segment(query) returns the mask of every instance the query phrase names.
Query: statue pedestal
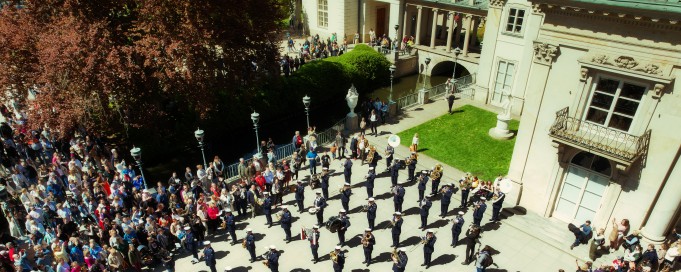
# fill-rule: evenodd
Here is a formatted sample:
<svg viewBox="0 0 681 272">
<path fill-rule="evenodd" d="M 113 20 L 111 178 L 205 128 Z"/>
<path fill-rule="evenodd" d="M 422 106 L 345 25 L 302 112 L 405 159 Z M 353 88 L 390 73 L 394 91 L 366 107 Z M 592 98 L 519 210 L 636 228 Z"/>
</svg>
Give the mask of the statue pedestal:
<svg viewBox="0 0 681 272">
<path fill-rule="evenodd" d="M 345 129 L 348 133 L 350 133 L 359 129 L 359 126 L 358 115 L 353 112 L 346 114 Z"/>
<path fill-rule="evenodd" d="M 389 101 L 388 104 L 388 117 L 392 117 L 396 116 L 397 112 L 397 103 L 394 101 Z"/>
<path fill-rule="evenodd" d="M 509 122 L 511 118 L 507 116 L 497 115 L 497 123 L 496 127 L 492 128 L 488 131 L 488 134 L 492 137 L 496 139 L 505 140 L 512 138 L 515 134 L 508 130 Z"/>
</svg>

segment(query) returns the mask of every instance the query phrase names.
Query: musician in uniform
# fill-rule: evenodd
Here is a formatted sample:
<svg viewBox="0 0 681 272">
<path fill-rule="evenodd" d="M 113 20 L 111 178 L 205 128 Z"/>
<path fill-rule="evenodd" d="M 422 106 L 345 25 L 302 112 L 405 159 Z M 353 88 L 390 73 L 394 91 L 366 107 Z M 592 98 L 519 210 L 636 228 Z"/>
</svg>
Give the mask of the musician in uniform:
<svg viewBox="0 0 681 272">
<path fill-rule="evenodd" d="M 224 217 L 225 223 L 225 227 L 227 231 L 231 237 L 232 240 L 231 245 L 235 245 L 237 240 L 235 230 L 236 232 L 235 218 L 230 209 L 226 209 L 225 211 L 226 215 Z"/>
<path fill-rule="evenodd" d="M 470 192 L 471 188 L 471 183 L 468 176 L 467 176 L 459 180 L 459 181 L 461 192 L 461 204 L 458 208 L 466 208 L 468 205 L 468 196 Z"/>
<path fill-rule="evenodd" d="M 463 217 L 464 213 L 463 211 L 459 211 L 457 215 L 452 221 L 452 242 L 450 246 L 455 247 L 457 246 L 462 229 L 463 225 L 465 221 Z"/>
<path fill-rule="evenodd" d="M 324 155 L 321 156 L 321 161 L 323 169 L 324 167 L 328 168 L 330 165 L 331 158 L 330 157 L 328 154 L 328 152 L 325 152 Z"/>
<path fill-rule="evenodd" d="M 320 191 L 316 191 L 316 197 L 314 201 L 314 206 L 316 210 L 317 225 L 322 225 L 323 221 L 323 218 L 324 210 L 327 204 L 325 198 L 321 196 L 322 192 Z"/>
<path fill-rule="evenodd" d="M 425 170 L 421 172 L 417 179 L 418 183 L 418 191 L 419 197 L 417 201 L 417 203 L 422 201 L 424 198 L 426 187 L 428 179 L 428 172 Z"/>
<path fill-rule="evenodd" d="M 346 158 L 346 160 L 344 164 L 343 165 L 344 169 L 344 173 L 345 183 L 351 184 L 351 179 L 352 171 L 351 171 L 353 163 L 352 162 L 350 158 Z"/>
<path fill-rule="evenodd" d="M 440 164 L 436 164 L 436 165 L 433 171 L 438 173 L 436 177 L 438 178 L 432 178 L 431 195 L 433 196 L 437 194 L 438 192 L 439 185 L 442 178 L 443 174 L 442 166 Z"/>
<path fill-rule="evenodd" d="M 349 207 L 350 197 L 352 195 L 352 191 L 350 185 L 350 183 L 345 183 L 343 188 L 341 191 L 341 203 L 344 210 L 349 211 Z"/>
<path fill-rule="evenodd" d="M 434 245 L 437 239 L 434 234 L 432 230 L 427 230 L 427 232 L 424 246 L 423 251 L 424 249 L 424 263 L 420 266 L 426 266 L 426 269 L 430 268 L 432 255 L 434 252 Z"/>
<path fill-rule="evenodd" d="M 282 228 L 283 228 L 285 233 L 285 237 L 284 242 L 285 240 L 288 244 L 290 242 L 291 238 L 291 228 L 292 218 L 291 214 L 286 205 L 282 206 L 283 213 L 280 220 L 280 224 Z"/>
<path fill-rule="evenodd" d="M 187 226 L 188 227 L 184 227 L 185 232 L 186 232 L 184 240 L 184 244 L 186 249 L 192 253 L 193 258 L 192 263 L 196 261 L 198 261 L 198 257 L 197 240 L 195 235 L 192 231 L 191 227 Z"/>
<path fill-rule="evenodd" d="M 245 247 L 248 251 L 250 255 L 250 261 L 251 263 L 255 262 L 256 258 L 255 251 L 255 237 L 252 232 L 252 229 L 248 228 L 249 229 L 246 229 L 247 234 L 245 240 L 244 238 L 245 246 Z"/>
<path fill-rule="evenodd" d="M 393 187 L 397 185 L 398 181 L 399 171 L 401 166 L 401 162 L 397 159 L 396 158 L 394 162 L 391 166 L 390 169 L 391 179 L 391 183 Z"/>
<path fill-rule="evenodd" d="M 492 217 L 489 221 L 500 221 L 499 216 L 502 205 L 506 195 L 497 188 L 495 190 L 495 195 L 496 199 L 493 200 L 493 213 Z"/>
<path fill-rule="evenodd" d="M 334 272 L 342 272 L 345 262 L 345 257 L 343 252 L 341 252 L 341 246 L 336 246 L 334 250 L 335 256 L 336 256 L 335 260 L 331 260 L 333 261 L 333 268 Z"/>
<path fill-rule="evenodd" d="M 409 164 L 407 165 L 408 171 L 408 181 L 413 181 L 414 179 L 415 171 L 417 162 L 416 153 L 414 152 L 411 153 L 411 158 Z"/>
<path fill-rule="evenodd" d="M 268 192 L 264 192 L 264 197 L 265 197 L 262 204 L 262 210 L 267 220 L 266 225 L 268 225 L 268 228 L 271 228 L 273 223 L 272 220 L 271 212 L 272 204 L 272 200 Z"/>
<path fill-rule="evenodd" d="M 346 214 L 346 210 L 342 209 L 341 208 L 339 215 L 340 225 L 337 231 L 339 240 L 338 246 L 344 246 L 345 244 L 345 234 L 347 230 L 347 229 L 350 225 L 350 222 Z"/>
<path fill-rule="evenodd" d="M 396 248 L 399 246 L 400 240 L 401 229 L 403 221 L 401 212 L 395 212 L 392 220 L 391 221 L 392 226 L 391 230 L 392 238 L 392 247 Z"/>
<path fill-rule="evenodd" d="M 484 213 L 487 207 L 486 203 L 486 198 L 484 197 L 480 197 L 480 199 L 475 205 L 473 216 L 474 220 L 474 224 L 477 226 L 480 226 Z"/>
<path fill-rule="evenodd" d="M 310 241 L 310 245 L 313 257 L 313 260 L 315 264 L 319 261 L 318 253 L 319 243 L 320 234 L 319 227 L 318 225 L 314 225 L 313 228 L 312 235 L 308 236 L 306 240 Z"/>
<path fill-rule="evenodd" d="M 377 203 L 376 205 L 375 200 L 372 196 L 367 200 L 369 201 L 367 205 L 367 216 L 369 228 L 374 229 L 377 210 Z"/>
<path fill-rule="evenodd" d="M 382 157 L 376 151 L 374 146 L 371 146 L 370 149 L 371 149 L 370 154 L 372 154 L 374 155 L 370 158 L 366 158 L 369 159 L 371 160 L 368 160 L 369 167 L 371 167 L 376 168 L 378 163 Z"/>
<path fill-rule="evenodd" d="M 391 168 L 391 164 L 393 160 L 394 154 L 394 147 L 390 146 L 392 145 L 387 145 L 385 152 L 386 158 L 386 168 L 385 172 L 388 172 Z"/>
<path fill-rule="evenodd" d="M 376 176 L 374 167 L 369 167 L 369 170 L 367 175 L 366 178 L 365 186 L 367 191 L 367 199 L 373 197 L 374 182 Z"/>
<path fill-rule="evenodd" d="M 295 193 L 295 199 L 298 207 L 298 211 L 299 213 L 303 213 L 304 211 L 304 195 L 305 185 L 304 187 L 301 180 L 297 180 L 297 185 Z"/>
<path fill-rule="evenodd" d="M 405 192 L 406 192 L 404 188 L 398 184 L 394 187 L 393 188 L 393 193 L 394 197 L 393 199 L 394 203 L 395 211 L 402 212 L 402 205 L 404 201 Z"/>
<path fill-rule="evenodd" d="M 408 262 L 408 258 L 406 254 L 406 249 L 404 248 L 399 248 L 397 251 L 397 256 L 392 258 L 393 263 L 392 270 L 394 272 L 403 272 L 406 270 L 406 266 Z"/>
<path fill-rule="evenodd" d="M 446 217 L 448 212 L 448 208 L 450 204 L 452 195 L 453 195 L 453 184 L 445 184 L 441 190 L 443 194 L 442 195 L 440 200 L 441 204 L 441 212 L 440 217 L 442 218 Z"/>
<path fill-rule="evenodd" d="M 427 225 L 427 221 L 429 214 L 429 210 L 432 206 L 432 203 L 429 196 L 425 196 L 425 198 L 421 201 L 420 205 L 420 209 L 421 225 L 420 229 L 425 229 Z"/>
<path fill-rule="evenodd" d="M 279 262 L 280 253 L 277 251 L 276 246 L 272 245 L 271 244 L 270 249 L 271 253 L 269 255 L 267 259 L 267 263 L 269 268 L 270 268 L 271 272 L 278 272 Z"/>
<path fill-rule="evenodd" d="M 323 194 L 324 199 L 328 199 L 329 197 L 328 189 L 329 187 L 329 179 L 330 177 L 328 173 L 329 168 L 328 167 L 324 167 L 323 169 L 322 167 L 321 186 L 321 187 Z"/>
<path fill-rule="evenodd" d="M 205 247 L 202 253 L 203 257 L 205 258 L 205 262 L 208 267 L 209 267 L 211 272 L 217 272 L 216 265 L 216 260 L 215 253 L 214 249 L 212 249 L 210 241 L 205 241 L 204 244 Z"/>
<path fill-rule="evenodd" d="M 367 268 L 370 264 L 371 262 L 371 256 L 375 242 L 375 238 L 371 232 L 372 232 L 372 228 L 366 228 L 365 231 L 364 237 L 362 238 L 362 242 L 364 254 L 364 261 L 361 263 L 366 264 Z"/>
</svg>

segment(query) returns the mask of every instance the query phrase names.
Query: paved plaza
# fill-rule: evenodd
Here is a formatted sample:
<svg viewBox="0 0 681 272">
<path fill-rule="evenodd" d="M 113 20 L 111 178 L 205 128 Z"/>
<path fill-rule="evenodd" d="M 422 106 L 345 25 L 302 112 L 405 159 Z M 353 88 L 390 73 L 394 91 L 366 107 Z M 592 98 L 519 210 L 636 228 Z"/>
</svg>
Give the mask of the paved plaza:
<svg viewBox="0 0 681 272">
<path fill-rule="evenodd" d="M 574 271 L 575 259 L 585 260 L 588 255 L 585 244 L 569 251 L 572 236 L 565 224 L 533 214 L 513 213 L 514 210 L 505 209 L 500 223 L 489 222 L 492 210 L 490 205 L 483 219 L 481 244 L 493 247 L 494 265 L 486 271 L 556 271 L 560 268 Z M 354 160 L 352 180 L 353 192 L 351 199 L 349 216 L 351 225 L 346 234 L 346 245 L 343 249 L 347 258 L 344 271 L 391 271 L 391 235 L 388 221 L 392 218 L 393 208 L 389 173 L 382 173 L 386 166 L 383 159 L 378 165 L 374 192 L 378 207 L 375 235 L 376 243 L 373 253 L 373 263 L 368 267 L 363 264 L 363 252 L 360 238 L 368 224 L 366 214 L 360 211 L 367 198 L 366 190 L 363 186 L 364 179 L 369 167 Z M 237 239 L 245 237 L 245 228 L 252 228 L 256 236 L 256 255 L 264 254 L 270 245 L 274 245 L 283 252 L 280 258 L 280 271 L 332 271 L 332 265 L 328 253 L 332 251 L 338 242 L 337 234 L 321 228 L 320 246 L 319 251 L 321 262 L 313 264 L 309 241 L 299 239 L 300 227 L 311 228 L 316 222 L 315 216 L 308 213 L 299 214 L 292 194 L 284 196 L 284 203 L 289 206 L 293 216 L 292 232 L 299 235 L 289 244 L 283 241 L 285 236 L 282 228 L 278 225 L 268 228 L 263 215 L 237 223 Z M 419 243 L 425 232 L 418 229 L 420 222 L 416 184 L 407 182 L 403 213 L 405 213 L 401 236 L 402 246 L 406 247 L 409 260 L 406 271 L 475 271 L 474 265 L 461 265 L 465 255 L 465 245 L 460 241 L 456 248 L 450 247 L 452 223 L 439 217 L 440 205 L 436 197 L 430 212 L 428 228 L 436 231 L 437 240 L 431 266 L 428 270 L 421 266 L 424 260 L 423 247 Z M 388 136 L 446 113 L 446 102 L 436 101 L 405 112 L 390 123 L 379 127 L 379 137 L 368 136 L 369 141 L 382 153 L 387 143 Z M 242 247 L 240 242 L 232 246 L 223 231 L 210 238 L 217 253 L 217 266 L 220 271 L 229 265 L 237 271 L 269 271 L 261 261 L 250 263 L 247 250 Z M 324 216 L 324 220 L 337 214 L 341 207 L 338 190 L 343 182 L 341 161 L 336 160 L 331 163 L 330 198 Z M 190 264 L 191 256 L 180 255 L 176 265 L 178 271 L 192 270 L 209 271 L 204 262 Z M 464 175 L 461 171 L 445 165 L 442 184 L 456 181 Z M 438 162 L 424 155 L 419 155 L 417 170 L 429 169 Z M 461 194 L 457 192 L 452 198 L 448 219 L 462 209 L 452 209 L 458 207 Z M 314 191 L 306 187 L 305 194 L 305 206 L 310 207 L 315 197 Z M 400 146 L 395 151 L 395 158 L 405 158 L 409 153 L 408 147 Z M 464 210 L 465 229 L 473 222 L 472 209 Z M 406 183 L 407 169 L 400 171 L 400 184 Z M 607 256 L 597 260 L 596 264 L 612 261 L 614 256 Z M 310 172 L 305 168 L 300 173 L 306 180 Z M 513 207 L 513 203 L 504 203 L 505 208 Z M 420 143 L 427 146 L 434 143 Z M 457 106 L 463 105 L 460 99 Z"/>
</svg>

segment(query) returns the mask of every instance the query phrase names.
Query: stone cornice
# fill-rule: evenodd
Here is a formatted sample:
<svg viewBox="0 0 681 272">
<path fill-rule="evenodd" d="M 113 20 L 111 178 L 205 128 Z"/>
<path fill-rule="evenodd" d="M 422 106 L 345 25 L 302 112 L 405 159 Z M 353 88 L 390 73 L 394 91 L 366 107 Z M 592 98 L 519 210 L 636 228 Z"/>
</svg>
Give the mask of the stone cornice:
<svg viewBox="0 0 681 272">
<path fill-rule="evenodd" d="M 503 7 L 506 2 L 506 0 L 489 0 L 489 7 L 492 8 L 503 8 Z"/>
<path fill-rule="evenodd" d="M 551 65 L 555 59 L 559 52 L 559 48 L 557 46 L 550 44 L 537 41 L 534 41 L 533 47 L 534 49 L 534 62 L 537 63 L 547 65 Z"/>
<path fill-rule="evenodd" d="M 665 63 L 643 58 L 620 54 L 613 54 L 602 52 L 590 52 L 578 60 L 583 65 L 581 66 L 592 67 L 598 69 L 641 78 L 657 82 L 668 83 L 672 81 L 671 74 L 672 65 Z"/>
<path fill-rule="evenodd" d="M 668 19 L 647 17 L 635 14 L 617 13 L 606 10 L 600 10 L 552 4 L 539 3 L 535 3 L 532 5 L 534 13 L 557 14 L 580 18 L 585 18 L 597 20 L 603 20 L 620 23 L 657 28 L 681 30 L 681 23 L 676 19 Z"/>
</svg>

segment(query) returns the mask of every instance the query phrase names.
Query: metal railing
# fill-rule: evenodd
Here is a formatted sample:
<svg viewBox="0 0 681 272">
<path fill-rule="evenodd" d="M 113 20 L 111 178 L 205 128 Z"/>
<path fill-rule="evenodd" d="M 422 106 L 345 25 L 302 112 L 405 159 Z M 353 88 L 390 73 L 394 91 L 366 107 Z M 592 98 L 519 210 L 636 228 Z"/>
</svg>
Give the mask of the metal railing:
<svg viewBox="0 0 681 272">
<path fill-rule="evenodd" d="M 617 130 L 592 123 L 569 116 L 569 107 L 565 107 L 556 113 L 556 119 L 550 129 L 549 135 L 555 139 L 563 142 L 567 144 L 582 148 L 590 152 L 608 157 L 629 163 L 632 163 L 647 152 L 651 134 L 651 130 L 647 130 L 640 136 L 636 136 Z"/>
<path fill-rule="evenodd" d="M 473 92 L 468 87 L 475 83 L 476 73 L 463 76 L 454 80 L 456 86 L 456 90 L 455 95 L 463 96 L 467 96 L 469 98 L 473 98 Z M 433 87 L 429 89 L 429 96 L 432 98 L 436 98 L 445 95 L 447 91 L 450 87 L 445 83 L 438 85 Z"/>
<path fill-rule="evenodd" d="M 320 133 L 317 133 L 316 140 L 318 145 L 322 146 L 329 143 L 334 141 L 338 131 L 342 132 L 345 128 L 345 124 L 346 118 L 343 118 L 329 128 Z M 293 153 L 297 150 L 294 143 L 289 143 L 283 145 L 277 146 L 274 151 L 277 162 L 287 159 L 291 158 Z M 239 162 L 228 165 L 225 169 L 226 181 L 228 182 L 236 180 L 239 176 L 238 170 L 239 166 Z M 252 162 L 252 157 L 250 158 L 245 158 L 245 164 L 248 165 Z"/>
<path fill-rule="evenodd" d="M 419 104 L 419 95 L 418 91 L 413 93 L 412 93 L 401 97 L 396 100 L 397 106 L 397 110 L 400 110 L 408 108 Z"/>
</svg>

